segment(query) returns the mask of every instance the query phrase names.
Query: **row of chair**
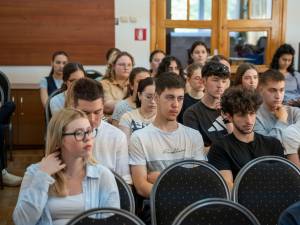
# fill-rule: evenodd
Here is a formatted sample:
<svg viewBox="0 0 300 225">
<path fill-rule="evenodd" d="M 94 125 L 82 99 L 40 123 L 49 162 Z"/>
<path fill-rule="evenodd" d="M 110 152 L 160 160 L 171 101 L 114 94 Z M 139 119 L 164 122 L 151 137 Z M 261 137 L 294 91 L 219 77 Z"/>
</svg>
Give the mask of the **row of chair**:
<svg viewBox="0 0 300 225">
<path fill-rule="evenodd" d="M 280 215 L 287 207 L 300 200 L 300 170 L 292 163 L 284 158 L 273 156 L 265 156 L 253 160 L 243 167 L 235 179 L 235 184 L 231 194 L 224 180 L 216 168 L 204 161 L 187 160 L 176 163 L 172 165 L 163 171 L 154 185 L 150 198 L 152 223 L 154 225 L 171 225 L 173 221 L 181 221 L 184 215 L 195 212 L 196 219 L 197 223 L 192 223 L 193 219 L 188 219 L 186 224 L 205 224 L 197 221 L 201 218 L 205 218 L 220 211 L 224 206 L 216 206 L 219 210 L 215 209 L 214 201 L 207 205 L 214 205 L 210 213 L 207 212 L 203 214 L 194 208 L 199 206 L 206 205 L 206 199 L 215 200 L 221 204 L 235 208 L 237 207 L 255 221 L 265 225 L 276 225 Z M 132 202 L 131 197 L 126 197 L 126 193 L 131 191 L 127 187 L 127 191 L 120 191 L 121 204 L 121 208 L 125 209 L 125 205 Z M 230 220 L 226 213 L 219 217 L 213 215 L 211 221 L 215 218 L 220 219 L 219 223 L 212 222 L 207 224 L 235 224 L 227 222 Z M 244 222 L 239 224 L 253 224 Z M 126 206 L 126 208 L 135 208 Z"/>
</svg>

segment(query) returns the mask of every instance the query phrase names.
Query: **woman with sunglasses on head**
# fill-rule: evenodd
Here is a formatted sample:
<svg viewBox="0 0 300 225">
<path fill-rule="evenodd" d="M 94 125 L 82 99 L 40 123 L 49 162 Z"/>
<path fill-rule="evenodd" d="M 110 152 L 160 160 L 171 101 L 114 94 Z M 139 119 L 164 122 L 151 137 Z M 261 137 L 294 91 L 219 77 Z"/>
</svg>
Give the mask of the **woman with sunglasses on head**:
<svg viewBox="0 0 300 225">
<path fill-rule="evenodd" d="M 67 64 L 66 64 L 63 69 L 63 83 L 61 88 L 62 92 L 62 93 L 56 95 L 50 99 L 50 109 L 52 114 L 60 110 L 64 107 L 65 102 L 65 98 L 67 94 L 67 92 L 71 85 L 74 81 L 82 78 L 85 77 L 85 71 L 82 65 L 82 64 L 76 62 L 72 62 Z"/>
<path fill-rule="evenodd" d="M 112 207 L 119 208 L 120 203 L 118 189 L 113 174 L 106 168 L 96 163 L 92 156 L 93 142 L 94 138 L 97 134 L 97 130 L 92 129 L 86 114 L 76 109 L 67 108 L 54 115 L 48 126 L 45 157 L 39 163 L 31 165 L 27 169 L 23 179 L 17 203 L 13 215 L 13 219 L 16 225 L 30 224 L 45 225 L 60 225 L 65 224 L 72 218 L 86 210 L 93 208 Z"/>
<path fill-rule="evenodd" d="M 65 64 L 67 64 L 68 60 L 69 57 L 67 53 L 63 51 L 58 51 L 53 53 L 52 57 L 51 66 L 52 67 L 50 73 L 47 77 L 42 78 L 40 82 L 40 95 L 43 106 L 45 106 L 48 98 L 53 92 L 61 87 L 63 83 L 62 77 L 63 75 L 62 71 Z"/>
<path fill-rule="evenodd" d="M 127 136 L 129 141 L 131 134 L 135 131 L 143 128 L 153 122 L 155 118 L 156 114 L 156 104 L 154 100 L 155 90 L 155 85 L 154 80 L 151 76 L 140 81 L 138 86 L 137 93 L 136 101 L 137 109 L 131 111 L 124 114 L 123 115 L 120 120 L 119 127 Z"/>
</svg>

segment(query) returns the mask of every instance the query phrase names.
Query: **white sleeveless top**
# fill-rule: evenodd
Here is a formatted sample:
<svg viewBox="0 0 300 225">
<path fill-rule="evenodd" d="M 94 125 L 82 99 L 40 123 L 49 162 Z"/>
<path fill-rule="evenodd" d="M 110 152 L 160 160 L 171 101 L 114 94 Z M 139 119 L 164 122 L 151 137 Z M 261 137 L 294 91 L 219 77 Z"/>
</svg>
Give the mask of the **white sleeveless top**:
<svg viewBox="0 0 300 225">
<path fill-rule="evenodd" d="M 81 194 L 68 196 L 64 197 L 49 197 L 48 202 L 48 208 L 49 208 L 53 223 L 53 225 L 63 225 L 67 224 L 68 221 L 84 211 L 85 211 L 84 197 L 82 192 Z"/>
</svg>

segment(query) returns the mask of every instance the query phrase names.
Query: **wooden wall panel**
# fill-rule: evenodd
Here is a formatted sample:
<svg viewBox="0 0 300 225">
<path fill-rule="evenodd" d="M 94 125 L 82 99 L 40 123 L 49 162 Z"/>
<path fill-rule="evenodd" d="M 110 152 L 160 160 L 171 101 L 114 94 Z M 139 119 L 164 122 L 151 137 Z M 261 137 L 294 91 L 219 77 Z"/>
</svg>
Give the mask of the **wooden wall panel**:
<svg viewBox="0 0 300 225">
<path fill-rule="evenodd" d="M 52 53 L 58 50 L 63 50 L 70 54 L 70 61 L 78 61 L 86 65 L 97 65 L 105 63 L 105 53 L 107 49 L 115 46 L 114 27 L 114 0 L 61 0 L 57 1 L 49 0 L 0 0 L 0 65 L 49 65 Z"/>
</svg>

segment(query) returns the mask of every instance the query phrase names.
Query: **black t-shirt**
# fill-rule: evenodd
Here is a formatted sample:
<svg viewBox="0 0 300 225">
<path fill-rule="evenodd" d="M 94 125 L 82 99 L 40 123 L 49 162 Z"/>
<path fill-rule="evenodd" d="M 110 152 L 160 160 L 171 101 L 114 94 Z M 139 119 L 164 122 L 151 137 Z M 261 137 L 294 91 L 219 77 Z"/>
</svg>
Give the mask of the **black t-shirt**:
<svg viewBox="0 0 300 225">
<path fill-rule="evenodd" d="M 214 142 L 211 147 L 208 154 L 208 162 L 215 166 L 219 170 L 231 170 L 234 178 L 242 167 L 250 161 L 256 158 L 263 156 L 272 155 L 284 157 L 284 149 L 282 145 L 279 140 L 273 137 L 265 136 L 254 132 L 254 141 L 247 143 L 239 141 L 232 133 L 228 135 L 221 140 Z"/>
<path fill-rule="evenodd" d="M 200 99 L 196 99 L 192 97 L 187 93 L 184 95 L 184 99 L 182 108 L 180 113 L 177 118 L 177 120 L 178 122 L 183 124 L 183 115 L 186 110 L 191 106 L 198 102 L 199 100 Z"/>
<path fill-rule="evenodd" d="M 223 121 L 223 119 L 220 113 L 220 111 L 213 109 L 209 108 L 200 101 L 197 102 L 197 103 L 189 107 L 185 112 L 183 116 L 183 123 L 187 126 L 197 130 L 201 133 L 205 146 L 210 146 L 212 142 L 221 138 L 228 134 L 226 126 Z"/>
</svg>

